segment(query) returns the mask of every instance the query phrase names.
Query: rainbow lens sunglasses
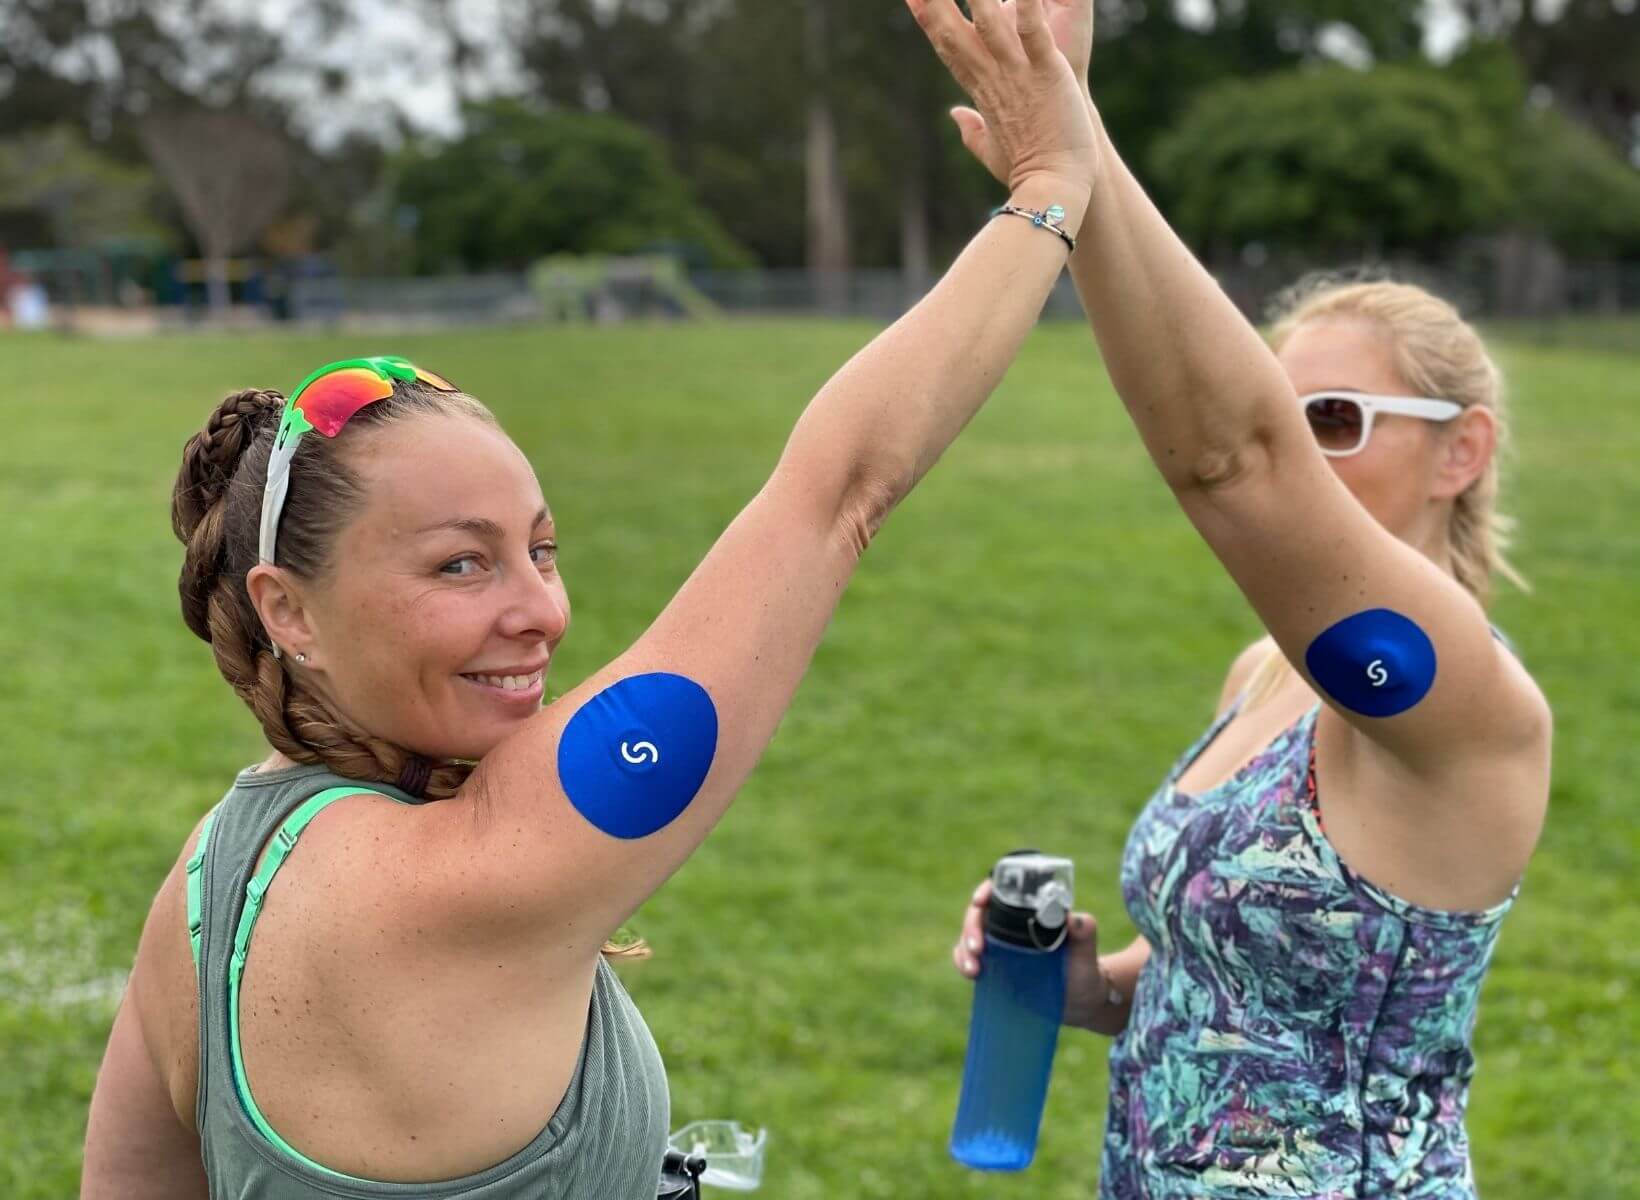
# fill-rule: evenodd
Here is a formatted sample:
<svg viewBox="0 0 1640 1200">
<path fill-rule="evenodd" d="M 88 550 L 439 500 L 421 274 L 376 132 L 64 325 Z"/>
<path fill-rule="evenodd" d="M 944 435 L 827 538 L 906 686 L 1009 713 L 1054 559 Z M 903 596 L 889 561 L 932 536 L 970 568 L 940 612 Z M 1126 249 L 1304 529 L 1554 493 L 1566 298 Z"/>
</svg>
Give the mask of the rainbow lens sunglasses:
<svg viewBox="0 0 1640 1200">
<path fill-rule="evenodd" d="M 441 377 L 418 367 L 398 355 L 342 360 L 324 366 L 307 377 L 288 398 L 271 453 L 262 506 L 259 534 L 259 560 L 274 564 L 278 525 L 288 493 L 291 464 L 303 436 L 312 431 L 331 439 L 363 408 L 392 396 L 396 382 L 421 382 L 446 393 L 461 390 Z"/>
</svg>

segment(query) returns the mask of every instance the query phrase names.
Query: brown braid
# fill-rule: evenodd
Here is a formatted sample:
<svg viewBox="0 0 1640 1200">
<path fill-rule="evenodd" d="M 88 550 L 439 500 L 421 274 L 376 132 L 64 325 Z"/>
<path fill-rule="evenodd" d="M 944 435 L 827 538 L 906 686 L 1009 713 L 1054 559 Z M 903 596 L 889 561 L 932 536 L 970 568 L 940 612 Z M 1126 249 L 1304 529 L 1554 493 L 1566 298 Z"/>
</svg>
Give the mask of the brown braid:
<svg viewBox="0 0 1640 1200">
<path fill-rule="evenodd" d="M 279 659 L 246 590 L 246 574 L 258 561 L 259 512 L 274 438 L 285 401 L 280 392 L 254 389 L 231 393 L 212 413 L 204 429 L 187 442 L 172 498 L 172 527 L 186 549 L 178 585 L 184 621 L 211 648 L 220 672 L 257 718 L 271 746 L 295 762 L 322 766 L 345 779 L 392 784 L 427 800 L 442 800 L 457 794 L 476 764 L 460 761 L 435 762 L 362 730 L 333 710 L 290 667 L 288 657 Z M 278 543 L 278 565 L 303 580 L 321 580 L 329 571 L 336 537 L 364 503 L 363 487 L 337 443 L 356 441 L 361 430 L 416 414 L 459 413 L 492 423 L 495 419 L 474 398 L 401 382 L 392 397 L 362 409 L 339 438 L 304 437 L 295 457 Z M 604 948 L 608 955 L 647 954 L 642 942 Z"/>
<path fill-rule="evenodd" d="M 223 501 L 245 451 L 263 429 L 276 429 L 285 398 L 273 391 L 247 390 L 229 395 L 211 415 L 204 429 L 187 443 L 172 500 L 172 529 L 187 549 L 179 584 L 184 619 L 194 633 L 209 643 L 208 605 L 224 565 Z"/>
<path fill-rule="evenodd" d="M 277 391 L 247 390 L 228 395 L 186 447 L 173 496 L 173 528 L 188 550 L 178 582 L 183 614 L 190 629 L 211 645 L 220 671 L 258 718 L 271 745 L 295 762 L 324 765 L 335 774 L 364 781 L 420 785 L 407 790 L 426 799 L 441 799 L 455 794 L 471 772 L 471 763 L 449 762 L 411 769 L 420 756 L 360 730 L 335 713 L 276 657 L 245 588 L 244 575 L 256 561 L 254 543 L 271 444 L 285 401 Z M 303 577 L 316 577 L 327 567 L 329 544 L 361 499 L 358 482 L 321 438 L 304 440 L 281 527 L 280 565 Z M 402 412 L 432 410 L 432 388 L 405 389 L 410 395 L 391 403 Z M 475 400 L 460 396 L 444 407 L 488 417 Z M 314 496 L 329 493 L 332 512 L 317 513 Z"/>
</svg>

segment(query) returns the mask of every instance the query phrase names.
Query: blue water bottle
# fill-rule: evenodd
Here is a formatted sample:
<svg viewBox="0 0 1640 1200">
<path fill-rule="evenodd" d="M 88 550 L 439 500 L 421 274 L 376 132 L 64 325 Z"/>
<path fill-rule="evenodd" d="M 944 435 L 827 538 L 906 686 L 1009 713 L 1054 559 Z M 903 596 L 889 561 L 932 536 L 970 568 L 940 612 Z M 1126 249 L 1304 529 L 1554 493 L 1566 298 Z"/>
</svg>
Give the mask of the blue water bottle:
<svg viewBox="0 0 1640 1200">
<path fill-rule="evenodd" d="M 1029 1166 L 1035 1151 L 1065 999 L 1065 943 L 1073 900 L 1073 863 L 1028 849 L 1001 858 L 992 872 L 993 891 L 985 916 L 985 949 L 975 989 L 961 1095 L 950 1145 L 953 1158 L 971 1168 L 1013 1172 Z"/>
</svg>

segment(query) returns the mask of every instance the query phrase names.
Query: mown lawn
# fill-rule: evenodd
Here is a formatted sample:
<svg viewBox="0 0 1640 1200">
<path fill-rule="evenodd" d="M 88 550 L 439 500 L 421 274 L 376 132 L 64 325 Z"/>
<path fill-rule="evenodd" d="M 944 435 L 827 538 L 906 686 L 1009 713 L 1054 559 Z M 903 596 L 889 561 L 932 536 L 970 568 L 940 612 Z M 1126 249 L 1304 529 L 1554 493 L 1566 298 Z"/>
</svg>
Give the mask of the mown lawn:
<svg viewBox="0 0 1640 1200">
<path fill-rule="evenodd" d="M 967 986 L 949 969 L 947 953 L 964 895 L 998 852 L 1030 842 L 1075 856 L 1081 900 L 1100 915 L 1107 942 L 1131 936 L 1115 880 L 1124 833 L 1163 770 L 1206 721 L 1228 660 L 1256 631 L 1251 615 L 1155 478 L 1077 325 L 1042 330 L 989 408 L 874 544 L 766 761 L 715 836 L 634 921 L 656 955 L 625 974 L 668 1059 L 676 1121 L 727 1115 L 771 1128 L 767 1197 L 1091 1196 L 1104 1109 L 1105 1043 L 1088 1035 L 1062 1041 L 1039 1163 L 1018 1179 L 966 1175 L 946 1155 L 967 1022 Z M 288 387 L 318 363 L 361 352 L 400 351 L 450 376 L 489 402 L 535 462 L 557 517 L 576 618 L 552 684 L 561 692 L 636 637 L 765 474 L 801 404 L 872 331 L 857 324 L 752 323 L 375 337 L 198 337 L 126 343 L 0 338 L 0 505 L 7 549 L 0 562 L 0 1064 L 0 1197 L 45 1200 L 74 1195 L 87 1101 L 113 1009 L 149 900 L 188 830 L 241 766 L 263 755 L 256 728 L 178 617 L 168 497 L 181 446 L 223 392 L 245 385 Z M 1537 590 L 1503 596 L 1496 611 L 1550 695 L 1558 716 L 1555 794 L 1546 836 L 1504 935 L 1483 1003 L 1470 1127 L 1482 1191 L 1503 1198 L 1636 1196 L 1639 910 L 1635 884 L 1640 552 L 1640 357 L 1517 343 L 1504 348 L 1518 410 L 1520 561 Z"/>
</svg>

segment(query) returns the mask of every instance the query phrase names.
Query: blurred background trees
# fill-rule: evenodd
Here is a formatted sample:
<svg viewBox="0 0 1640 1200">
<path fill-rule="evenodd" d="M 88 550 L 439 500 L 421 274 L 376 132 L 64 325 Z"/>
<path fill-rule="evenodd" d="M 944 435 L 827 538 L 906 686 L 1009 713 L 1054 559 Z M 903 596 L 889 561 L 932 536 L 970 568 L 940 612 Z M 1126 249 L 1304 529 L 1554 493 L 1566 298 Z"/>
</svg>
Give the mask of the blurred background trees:
<svg viewBox="0 0 1640 1200">
<path fill-rule="evenodd" d="M 920 277 L 950 258 L 982 216 L 996 189 L 968 158 L 943 112 L 959 98 L 899 0 L 420 0 L 388 7 L 315 0 L 0 0 L 0 243 L 69 247 L 132 230 L 210 260 L 275 243 L 284 253 L 317 251 L 376 272 L 512 268 L 546 253 L 678 249 L 693 266 L 899 267 Z M 1581 259 L 1640 259 L 1640 14 L 1633 0 L 1444 0 L 1100 0 L 1094 91 L 1118 144 L 1198 249 L 1223 262 L 1254 256 L 1453 255 L 1480 238 L 1524 240 L 1549 253 Z M 231 238 L 201 218 L 204 177 L 181 169 L 153 131 L 207 118 L 265 130 L 204 161 L 258 183 Z"/>
</svg>

